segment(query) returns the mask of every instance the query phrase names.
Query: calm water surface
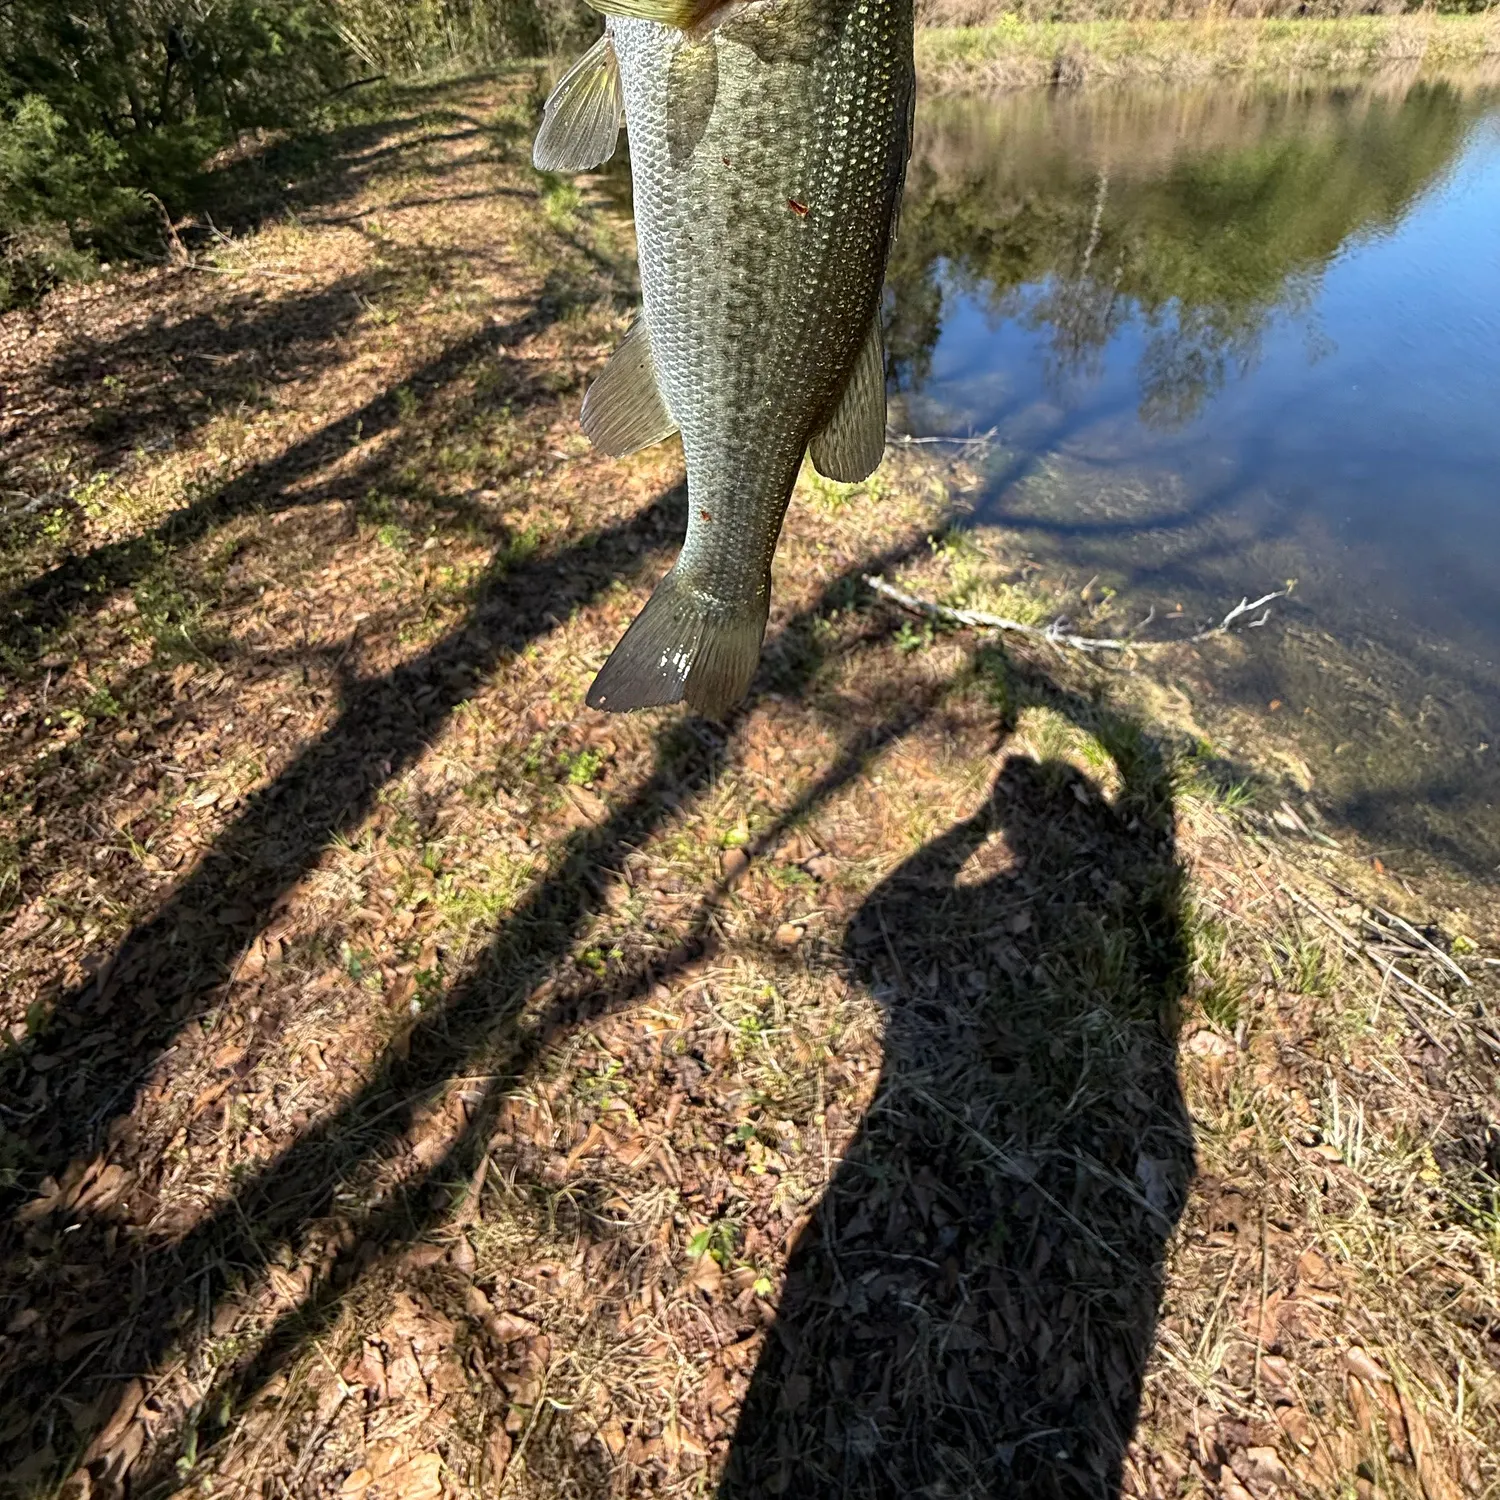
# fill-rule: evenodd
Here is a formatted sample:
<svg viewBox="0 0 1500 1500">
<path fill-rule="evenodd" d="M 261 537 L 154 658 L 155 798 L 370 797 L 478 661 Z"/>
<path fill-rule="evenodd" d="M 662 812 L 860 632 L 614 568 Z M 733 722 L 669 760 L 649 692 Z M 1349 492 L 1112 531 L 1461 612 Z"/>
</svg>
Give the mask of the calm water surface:
<svg viewBox="0 0 1500 1500">
<path fill-rule="evenodd" d="M 1240 597 L 1297 578 L 1296 601 L 1222 690 L 1262 707 L 1274 696 L 1304 721 L 1308 752 L 1335 812 L 1400 848 L 1422 847 L 1479 874 L 1500 862 L 1500 751 L 1500 478 L 1500 92 L 1477 85 L 1386 80 L 1351 87 L 1042 93 L 923 102 L 886 307 L 894 421 L 921 435 L 995 431 L 975 520 L 1021 530 L 1032 553 L 1081 581 L 1096 573 L 1132 608 L 1184 606 L 1197 619 Z"/>
</svg>

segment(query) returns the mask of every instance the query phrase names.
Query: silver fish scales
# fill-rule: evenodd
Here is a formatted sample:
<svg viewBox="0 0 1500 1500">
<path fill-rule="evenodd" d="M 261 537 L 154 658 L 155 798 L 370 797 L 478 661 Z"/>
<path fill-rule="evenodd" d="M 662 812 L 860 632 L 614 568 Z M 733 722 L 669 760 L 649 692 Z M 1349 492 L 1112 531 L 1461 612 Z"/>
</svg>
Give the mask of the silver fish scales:
<svg viewBox="0 0 1500 1500">
<path fill-rule="evenodd" d="M 606 34 L 553 90 L 533 154 L 539 168 L 584 171 L 611 155 L 622 121 L 629 134 L 643 297 L 642 314 L 584 400 L 583 428 L 608 453 L 626 454 L 680 431 L 688 470 L 689 526 L 681 554 L 600 672 L 587 697 L 593 707 L 621 710 L 685 700 L 700 713 L 721 714 L 743 695 L 756 668 L 770 602 L 771 562 L 803 454 L 828 478 L 861 480 L 878 465 L 884 449 L 885 405 L 880 293 L 909 147 L 914 85 L 911 0 L 757 0 L 705 10 L 677 0 L 608 0 Z"/>
</svg>

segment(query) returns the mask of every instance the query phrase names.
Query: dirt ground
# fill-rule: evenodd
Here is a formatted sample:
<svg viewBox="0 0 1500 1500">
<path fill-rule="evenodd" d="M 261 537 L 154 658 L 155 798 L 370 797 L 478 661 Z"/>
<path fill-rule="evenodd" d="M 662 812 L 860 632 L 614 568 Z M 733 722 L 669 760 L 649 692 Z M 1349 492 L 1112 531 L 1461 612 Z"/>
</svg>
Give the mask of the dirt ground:
<svg viewBox="0 0 1500 1500">
<path fill-rule="evenodd" d="M 907 450 L 855 488 L 804 478 L 783 539 L 763 671 L 729 722 L 586 711 L 585 686 L 676 550 L 686 511 L 677 445 L 609 462 L 577 430 L 580 393 L 627 325 L 635 294 L 629 233 L 598 185 L 540 178 L 526 162 L 539 88 L 527 72 L 396 93 L 322 137 L 250 145 L 220 166 L 224 209 L 180 228 L 181 253 L 0 319 L 4 452 L 0 731 L 0 1494 L 19 1497 L 859 1496 L 1426 1497 L 1500 1495 L 1498 934 L 1487 890 L 1434 869 L 1402 878 L 1319 812 L 1278 763 L 1226 756 L 1202 690 L 1242 646 L 1231 638 L 1157 653 L 1128 670 L 914 619 L 861 582 L 880 572 L 920 595 L 1050 619 L 1077 585 L 1038 576 L 1013 537 L 961 535 L 963 467 Z"/>
</svg>

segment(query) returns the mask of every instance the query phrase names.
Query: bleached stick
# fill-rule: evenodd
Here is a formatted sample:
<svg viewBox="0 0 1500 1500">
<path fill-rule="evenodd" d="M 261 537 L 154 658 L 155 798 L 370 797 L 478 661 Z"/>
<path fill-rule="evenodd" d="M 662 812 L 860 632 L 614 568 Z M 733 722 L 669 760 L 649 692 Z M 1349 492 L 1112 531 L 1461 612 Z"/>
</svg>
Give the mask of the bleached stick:
<svg viewBox="0 0 1500 1500">
<path fill-rule="evenodd" d="M 1286 596 L 1286 589 L 1267 593 L 1254 601 L 1244 598 L 1227 613 L 1219 625 L 1175 641 L 1139 641 L 1134 639 L 1085 636 L 1064 630 L 1060 619 L 1045 627 L 1025 623 L 981 611 L 957 609 L 905 593 L 878 576 L 866 575 L 863 580 L 871 589 L 914 613 L 969 628 L 989 629 L 1024 635 L 1060 647 L 1065 647 L 1085 652 L 1148 650 L 1171 645 L 1193 644 L 1230 633 L 1231 627 L 1245 616 L 1266 607 L 1260 618 L 1249 621 L 1248 628 L 1257 628 L 1265 624 L 1270 614 L 1269 605 L 1275 600 Z"/>
</svg>

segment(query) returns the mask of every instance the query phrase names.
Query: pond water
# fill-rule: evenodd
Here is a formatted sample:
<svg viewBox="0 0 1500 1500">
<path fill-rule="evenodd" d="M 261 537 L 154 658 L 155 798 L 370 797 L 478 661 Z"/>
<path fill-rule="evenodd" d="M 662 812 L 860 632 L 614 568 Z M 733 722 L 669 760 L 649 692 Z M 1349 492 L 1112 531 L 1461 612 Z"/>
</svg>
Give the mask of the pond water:
<svg viewBox="0 0 1500 1500">
<path fill-rule="evenodd" d="M 1500 555 L 1500 92 L 1483 84 L 1382 79 L 1355 85 L 1051 92 L 923 100 L 886 300 L 893 423 L 919 435 L 991 432 L 974 520 L 1020 531 L 1030 553 L 1071 580 L 1117 589 L 1122 613 L 1182 608 L 1196 621 L 1295 577 L 1294 599 L 1216 690 L 1296 725 L 1325 807 L 1403 853 L 1422 849 L 1474 874 L 1493 874 L 1500 849 Z"/>
</svg>

